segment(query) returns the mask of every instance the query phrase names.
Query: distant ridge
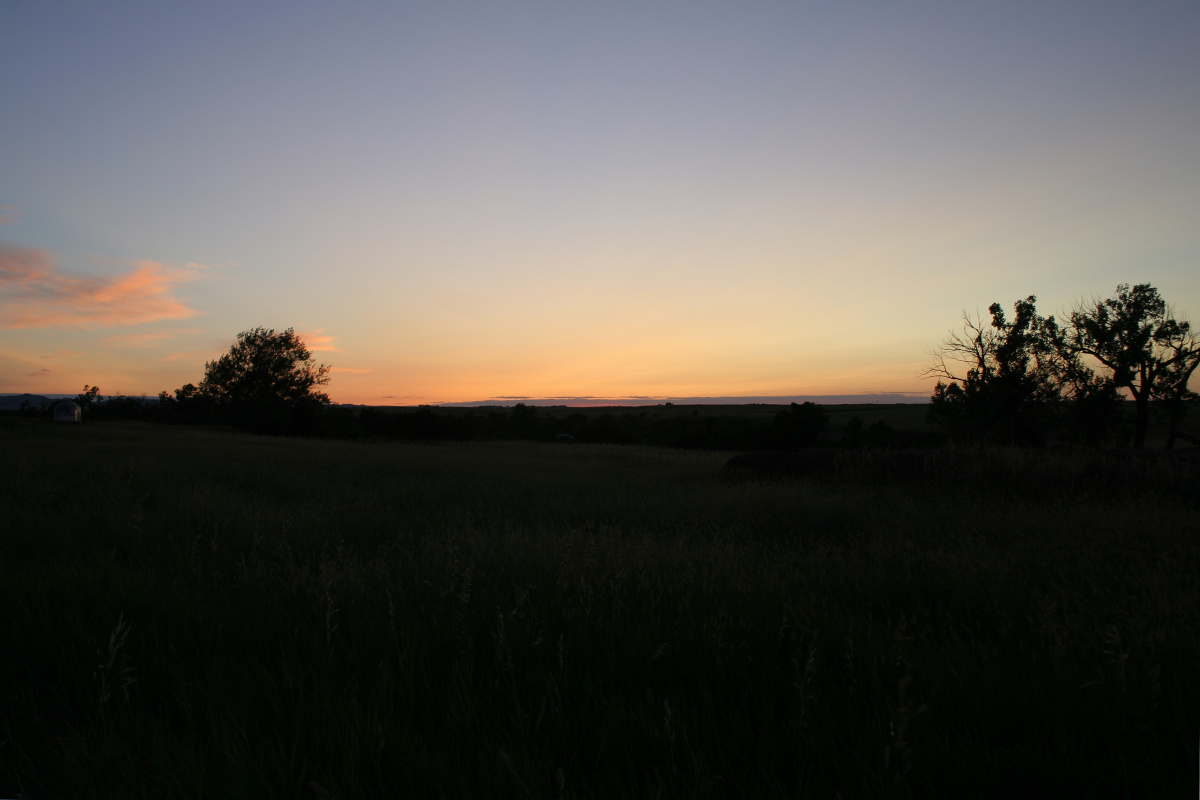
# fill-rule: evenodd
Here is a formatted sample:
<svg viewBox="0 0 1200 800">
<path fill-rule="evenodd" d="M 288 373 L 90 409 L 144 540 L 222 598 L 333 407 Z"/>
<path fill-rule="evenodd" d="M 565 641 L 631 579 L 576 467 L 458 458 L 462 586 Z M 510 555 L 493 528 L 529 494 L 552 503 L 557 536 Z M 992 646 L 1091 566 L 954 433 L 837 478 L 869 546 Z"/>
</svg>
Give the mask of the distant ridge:
<svg viewBox="0 0 1200 800">
<path fill-rule="evenodd" d="M 26 393 L 17 395 L 0 395 L 0 410 L 7 410 L 20 409 L 23 403 L 27 402 L 35 408 L 39 408 L 43 402 L 51 402 L 51 398 L 43 395 L 35 395 Z"/>
<path fill-rule="evenodd" d="M 793 402 L 797 403 L 812 402 L 819 405 L 906 404 L 926 403 L 929 399 L 929 392 L 880 392 L 874 393 L 835 395 L 754 396 L 734 397 L 657 397 L 649 396 L 603 397 L 586 396 L 576 397 L 550 397 L 503 396 L 477 401 L 445 402 L 431 402 L 422 405 L 452 408 L 497 406 L 510 407 L 520 403 L 530 406 L 604 407 L 609 406 L 650 406 L 671 403 L 675 405 L 748 405 L 753 404 L 786 405 Z M 0 393 L 0 410 L 17 410 L 26 399 L 36 408 L 42 403 L 74 398 L 75 395 L 50 394 L 46 395 Z M 385 406 L 387 403 L 340 403 L 344 406 Z M 417 406 L 415 403 L 394 403 L 402 407 Z M 147 402 L 157 398 L 141 397 Z"/>
<path fill-rule="evenodd" d="M 531 406 L 574 406 L 585 407 L 608 406 L 644 406 L 671 403 L 675 405 L 711 405 L 786 404 L 809 402 L 821 405 L 924 403 L 929 401 L 929 392 L 885 392 L 877 393 L 834 395 L 715 397 L 575 397 L 543 398 L 508 396 L 477 401 L 433 403 L 429 405 L 452 407 L 510 406 L 520 403 Z"/>
</svg>

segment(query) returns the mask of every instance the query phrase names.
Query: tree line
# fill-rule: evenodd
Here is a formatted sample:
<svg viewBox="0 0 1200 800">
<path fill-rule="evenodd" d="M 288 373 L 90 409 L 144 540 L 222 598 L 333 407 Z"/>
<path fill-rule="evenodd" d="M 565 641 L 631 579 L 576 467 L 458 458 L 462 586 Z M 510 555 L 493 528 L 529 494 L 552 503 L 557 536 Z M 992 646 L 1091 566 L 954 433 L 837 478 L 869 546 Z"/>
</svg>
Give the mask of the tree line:
<svg viewBox="0 0 1200 800">
<path fill-rule="evenodd" d="M 1011 321 L 999 303 L 991 304 L 988 324 L 965 313 L 962 332 L 952 332 L 934 351 L 925 376 L 937 378 L 928 417 L 942 426 L 946 438 L 969 444 L 1037 446 L 1052 442 L 1098 447 L 1122 444 L 1127 440 L 1126 392 L 1133 405 L 1132 443 L 1136 449 L 1145 447 L 1152 403 L 1167 421 L 1167 450 L 1182 438 L 1200 444 L 1180 430 L 1180 424 L 1198 396 L 1187 386 L 1200 363 L 1200 342 L 1187 321 L 1179 321 L 1152 285 L 1119 285 L 1113 297 L 1080 303 L 1061 321 L 1038 314 L 1034 295 L 1014 303 Z M 173 423 L 230 425 L 260 433 L 413 440 L 524 439 L 636 444 L 722 449 L 795 450 L 818 446 L 883 448 L 928 447 L 941 443 L 928 435 L 894 430 L 880 421 L 867 427 L 856 417 L 837 435 L 830 435 L 827 414 L 813 403 L 790 404 L 769 420 L 711 416 L 634 413 L 559 416 L 539 415 L 536 408 L 519 404 L 511 409 L 439 414 L 428 407 L 409 412 L 334 406 L 323 389 L 330 381 L 331 367 L 317 363 L 295 331 L 258 328 L 241 332 L 227 354 L 206 364 L 202 381 L 159 393 L 157 404 L 119 396 L 103 402 L 96 387 L 87 385 L 77 399 L 87 419 L 130 418 Z"/>
<path fill-rule="evenodd" d="M 1189 381 L 1200 363 L 1200 342 L 1187 321 L 1178 321 L 1155 287 L 1149 284 L 1121 285 L 1113 297 L 1079 302 L 1061 324 L 1052 316 L 1039 316 L 1034 295 L 1015 303 L 1011 322 L 998 302 L 989 306 L 990 324 L 965 314 L 962 332 L 954 332 L 932 353 L 933 359 L 925 375 L 939 379 L 931 399 L 931 417 L 945 425 L 954 437 L 986 443 L 1032 445 L 1043 444 L 1051 435 L 1095 446 L 1115 443 L 1122 437 L 1124 392 L 1134 401 L 1133 446 L 1137 450 L 1145 447 L 1152 400 L 1162 410 L 1168 422 L 1167 450 L 1181 437 L 1180 424 L 1197 394 L 1189 390 Z"/>
</svg>

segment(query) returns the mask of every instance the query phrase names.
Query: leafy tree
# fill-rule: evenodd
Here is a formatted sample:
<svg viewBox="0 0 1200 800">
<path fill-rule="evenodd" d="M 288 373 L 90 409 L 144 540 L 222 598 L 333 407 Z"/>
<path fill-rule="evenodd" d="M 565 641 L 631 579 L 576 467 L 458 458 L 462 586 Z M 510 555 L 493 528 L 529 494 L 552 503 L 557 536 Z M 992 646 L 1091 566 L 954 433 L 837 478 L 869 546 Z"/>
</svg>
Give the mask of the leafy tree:
<svg viewBox="0 0 1200 800">
<path fill-rule="evenodd" d="M 261 430 L 284 431 L 300 425 L 320 407 L 329 404 L 329 397 L 317 388 L 329 383 L 329 366 L 316 364 L 306 346 L 291 328 L 279 333 L 261 327 L 239 333 L 229 352 L 215 361 L 206 363 L 204 378 L 198 387 L 185 386 L 176 392 L 177 399 L 183 402 L 199 396 L 211 402 L 234 420 Z"/>
<path fill-rule="evenodd" d="M 157 415 L 161 421 L 192 424 L 216 421 L 217 404 L 213 398 L 201 393 L 196 385 L 189 383 L 174 391 L 174 397 L 170 392 L 164 391 L 159 393 Z"/>
<path fill-rule="evenodd" d="M 88 413 L 92 408 L 94 403 L 98 403 L 103 401 L 104 397 L 99 394 L 100 390 L 97 386 L 89 386 L 85 384 L 84 391 L 73 400 L 80 406 L 84 413 Z"/>
<path fill-rule="evenodd" d="M 1031 443 L 1040 440 L 1042 424 L 1051 402 L 1060 399 L 1064 376 L 1070 371 L 1064 361 L 1063 351 L 1055 345 L 1062 337 L 1054 317 L 1040 317 L 1036 310 L 1036 297 L 1032 295 L 1014 304 L 1014 318 L 1010 323 L 1000 304 L 994 303 L 988 308 L 992 318 L 989 326 L 965 313 L 962 333 L 951 332 L 941 346 L 932 352 L 933 361 L 924 375 L 939 378 L 931 402 L 931 413 L 934 419 L 986 439 L 1017 443 Z"/>
<path fill-rule="evenodd" d="M 815 444 L 824 433 L 828 425 L 828 417 L 824 411 L 814 403 L 806 401 L 802 404 L 791 403 L 789 407 L 778 411 L 774 419 L 774 424 L 777 434 L 777 440 L 782 449 L 789 450 L 809 447 Z"/>
<path fill-rule="evenodd" d="M 1188 385 L 1190 378 L 1200 364 L 1200 358 L 1179 359 L 1169 370 L 1167 377 L 1154 392 L 1154 398 L 1160 402 L 1165 416 L 1168 422 L 1168 437 L 1164 449 L 1171 450 L 1179 437 L 1190 439 L 1194 443 L 1198 443 L 1193 438 L 1185 436 L 1178 430 L 1189 409 L 1200 398 L 1200 394 L 1189 390 Z"/>
<path fill-rule="evenodd" d="M 537 408 L 523 403 L 517 403 L 511 410 L 509 418 L 511 432 L 519 438 L 533 438 L 539 421 Z"/>
<path fill-rule="evenodd" d="M 1128 435 L 1128 427 L 1123 408 L 1125 403 L 1117 387 L 1105 377 L 1095 375 L 1093 371 L 1081 366 L 1077 357 L 1070 360 L 1077 367 L 1067 383 L 1064 397 L 1071 402 L 1066 406 L 1064 422 L 1067 438 L 1093 447 L 1126 442 Z"/>
<path fill-rule="evenodd" d="M 1116 297 L 1079 304 L 1071 314 L 1064 341 L 1072 353 L 1092 358 L 1109 372 L 1102 380 L 1129 391 L 1135 402 L 1134 448 L 1144 448 L 1148 428 L 1151 399 L 1165 401 L 1172 424 L 1168 442 L 1173 443 L 1188 398 L 1195 396 L 1188 390 L 1188 382 L 1200 363 L 1200 342 L 1187 321 L 1177 321 L 1156 288 L 1149 284 L 1117 286 Z"/>
</svg>

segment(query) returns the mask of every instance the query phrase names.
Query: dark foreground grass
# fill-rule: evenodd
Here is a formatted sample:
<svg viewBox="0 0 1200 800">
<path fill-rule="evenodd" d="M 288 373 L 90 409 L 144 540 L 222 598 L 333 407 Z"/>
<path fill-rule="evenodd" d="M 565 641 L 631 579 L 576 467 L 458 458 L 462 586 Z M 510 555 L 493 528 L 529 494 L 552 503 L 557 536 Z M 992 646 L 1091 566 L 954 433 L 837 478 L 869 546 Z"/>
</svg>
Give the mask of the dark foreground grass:
<svg viewBox="0 0 1200 800">
<path fill-rule="evenodd" d="M 113 424 L 73 428 L 0 422 L 0 796 L 47 797 L 836 797 L 1192 796 L 1200 737 L 1200 513 L 1187 494 L 1039 492 L 1032 498 L 1006 487 L 848 485 L 723 480 L 725 454 L 518 443 L 412 446 L 256 438 L 233 433 Z"/>
</svg>

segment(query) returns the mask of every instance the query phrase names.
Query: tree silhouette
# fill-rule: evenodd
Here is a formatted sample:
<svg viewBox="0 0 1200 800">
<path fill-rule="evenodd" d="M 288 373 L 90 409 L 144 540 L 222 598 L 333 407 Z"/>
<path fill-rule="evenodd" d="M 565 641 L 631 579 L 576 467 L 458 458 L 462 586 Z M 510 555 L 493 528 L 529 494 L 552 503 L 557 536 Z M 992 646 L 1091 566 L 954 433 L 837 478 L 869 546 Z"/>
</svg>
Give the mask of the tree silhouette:
<svg viewBox="0 0 1200 800">
<path fill-rule="evenodd" d="M 187 385 L 176 393 L 181 401 L 197 394 L 208 399 L 234 420 L 261 430 L 281 431 L 291 429 L 331 400 L 316 388 L 328 384 L 330 367 L 316 364 L 302 341 L 291 328 L 279 333 L 261 327 L 239 333 L 229 352 L 215 361 L 206 363 L 204 379 L 194 392 Z"/>
<path fill-rule="evenodd" d="M 777 412 L 773 420 L 778 442 L 782 449 L 789 450 L 811 447 L 821 438 L 828 425 L 828 417 L 820 407 L 810 401 L 799 404 L 792 402 L 790 406 Z"/>
<path fill-rule="evenodd" d="M 92 409 L 93 403 L 98 403 L 103 401 L 104 397 L 99 394 L 100 390 L 97 386 L 90 386 L 85 384 L 83 392 L 77 396 L 74 400 L 86 414 Z"/>
<path fill-rule="evenodd" d="M 1154 399 L 1160 402 L 1168 422 L 1168 437 L 1164 448 L 1171 451 L 1177 439 L 1184 435 L 1179 431 L 1180 425 L 1186 415 L 1189 405 L 1200 398 L 1200 394 L 1189 390 L 1188 385 L 1192 375 L 1200 364 L 1200 359 L 1193 353 L 1192 357 L 1182 357 L 1175 360 L 1168 366 L 1164 378 L 1152 392 Z M 1187 342 L 1181 341 L 1174 344 L 1171 349 L 1178 353 L 1183 350 Z M 1196 444 L 1200 444 L 1194 438 L 1184 437 Z"/>
<path fill-rule="evenodd" d="M 964 313 L 963 333 L 951 332 L 941 346 L 932 351 L 933 361 L 923 375 L 939 378 L 931 400 L 933 418 L 966 430 L 985 439 L 997 439 L 1010 443 L 1030 443 L 1038 440 L 1047 402 L 1059 399 L 1064 377 L 1068 372 L 1067 357 L 1057 343 L 1061 341 L 1061 334 L 1053 317 L 1040 317 L 1036 311 L 1036 296 L 1030 296 L 1014 304 L 1014 319 L 1010 322 L 998 302 L 988 307 L 992 317 L 990 326 Z"/>
<path fill-rule="evenodd" d="M 1169 444 L 1173 443 L 1185 400 L 1192 396 L 1188 389 L 1188 382 L 1200 363 L 1200 341 L 1190 328 L 1190 323 L 1177 321 L 1155 287 L 1148 284 L 1134 285 L 1122 284 L 1117 287 L 1115 297 L 1078 304 L 1071 314 L 1065 342 L 1074 353 L 1091 357 L 1109 371 L 1106 380 L 1129 391 L 1135 402 L 1134 448 L 1144 448 L 1149 419 L 1149 404 L 1152 399 L 1165 401 L 1171 421 Z"/>
</svg>

